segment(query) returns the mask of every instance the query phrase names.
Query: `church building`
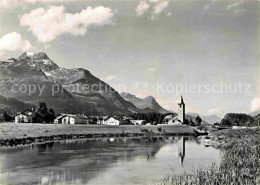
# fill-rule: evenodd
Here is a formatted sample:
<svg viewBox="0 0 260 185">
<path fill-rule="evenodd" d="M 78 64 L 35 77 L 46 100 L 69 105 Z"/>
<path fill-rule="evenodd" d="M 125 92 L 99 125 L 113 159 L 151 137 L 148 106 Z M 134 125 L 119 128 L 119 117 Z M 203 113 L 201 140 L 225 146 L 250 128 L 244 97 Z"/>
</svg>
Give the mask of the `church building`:
<svg viewBox="0 0 260 185">
<path fill-rule="evenodd" d="M 178 103 L 178 115 L 174 117 L 174 115 L 173 114 L 169 115 L 166 116 L 163 121 L 163 124 L 175 125 L 179 125 L 184 124 L 185 120 L 185 104 L 183 100 L 183 98 L 181 95 L 181 101 L 182 102 Z"/>
</svg>

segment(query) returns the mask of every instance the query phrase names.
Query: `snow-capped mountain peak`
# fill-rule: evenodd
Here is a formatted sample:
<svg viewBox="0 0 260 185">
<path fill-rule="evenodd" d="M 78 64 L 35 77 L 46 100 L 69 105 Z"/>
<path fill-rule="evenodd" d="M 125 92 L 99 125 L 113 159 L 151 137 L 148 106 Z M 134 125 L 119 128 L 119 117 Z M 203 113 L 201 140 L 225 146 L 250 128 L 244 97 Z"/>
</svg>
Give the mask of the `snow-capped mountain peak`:
<svg viewBox="0 0 260 185">
<path fill-rule="evenodd" d="M 32 66 L 36 66 L 35 65 L 41 69 L 41 70 L 45 71 L 49 71 L 54 70 L 60 67 L 50 59 L 49 58 L 46 53 L 42 52 L 36 53 L 28 52 L 24 52 L 19 58 L 18 56 L 18 60 L 24 60 L 28 62 L 28 65 Z"/>
</svg>

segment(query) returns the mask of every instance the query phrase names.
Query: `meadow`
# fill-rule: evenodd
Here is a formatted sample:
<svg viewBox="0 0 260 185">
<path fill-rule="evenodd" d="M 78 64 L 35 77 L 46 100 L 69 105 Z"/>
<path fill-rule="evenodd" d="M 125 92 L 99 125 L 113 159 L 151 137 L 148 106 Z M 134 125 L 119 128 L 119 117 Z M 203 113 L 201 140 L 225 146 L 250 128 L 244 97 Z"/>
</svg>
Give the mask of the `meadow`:
<svg viewBox="0 0 260 185">
<path fill-rule="evenodd" d="M 0 144 L 7 146 L 14 146 L 22 144 L 29 144 L 33 143 L 46 142 L 58 140 L 72 139 L 83 138 L 106 137 L 115 137 L 120 136 L 124 137 L 141 136 L 152 136 L 175 135 L 194 135 L 195 133 L 193 127 L 185 125 L 168 126 L 166 125 L 162 126 L 152 125 L 148 126 L 144 125 L 120 125 L 116 126 L 102 125 L 89 125 L 83 124 L 79 125 L 57 124 L 48 124 L 26 123 L 19 123 L 8 122 L 0 124 Z"/>
</svg>

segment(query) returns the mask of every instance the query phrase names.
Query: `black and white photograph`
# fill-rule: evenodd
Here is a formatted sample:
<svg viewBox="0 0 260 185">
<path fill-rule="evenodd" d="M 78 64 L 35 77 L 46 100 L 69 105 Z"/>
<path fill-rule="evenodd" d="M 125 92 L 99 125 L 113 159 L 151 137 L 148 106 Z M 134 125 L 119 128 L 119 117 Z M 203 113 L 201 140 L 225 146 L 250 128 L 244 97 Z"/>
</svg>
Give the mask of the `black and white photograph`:
<svg viewBox="0 0 260 185">
<path fill-rule="evenodd" d="M 0 185 L 260 185 L 260 0 L 0 0 Z"/>
</svg>

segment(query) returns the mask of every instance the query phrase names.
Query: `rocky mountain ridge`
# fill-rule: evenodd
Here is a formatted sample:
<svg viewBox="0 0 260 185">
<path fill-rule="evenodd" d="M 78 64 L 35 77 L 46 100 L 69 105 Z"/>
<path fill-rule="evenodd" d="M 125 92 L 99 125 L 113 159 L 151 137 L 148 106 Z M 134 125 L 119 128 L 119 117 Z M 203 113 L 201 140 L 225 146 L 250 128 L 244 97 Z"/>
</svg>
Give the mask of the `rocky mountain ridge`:
<svg viewBox="0 0 260 185">
<path fill-rule="evenodd" d="M 50 108 L 53 108 L 56 112 L 79 113 L 85 113 L 91 115 L 125 114 L 141 111 L 131 103 L 125 100 L 110 86 L 91 74 L 88 70 L 80 68 L 76 69 L 69 69 L 61 68 L 48 57 L 46 53 L 32 53 L 26 52 L 16 59 L 12 58 L 5 61 L 0 61 L 0 74 L 3 80 L 0 89 L 0 95 L 7 97 L 11 97 L 24 102 L 36 105 L 41 100 L 46 102 Z"/>
<path fill-rule="evenodd" d="M 164 114 L 165 113 L 169 113 L 169 111 L 165 109 L 160 105 L 159 104 L 154 97 L 150 96 L 148 96 L 142 99 L 137 97 L 136 96 L 126 92 L 123 92 L 119 94 L 126 100 L 132 103 L 138 108 L 144 110 L 145 112 L 149 112 L 150 109 L 150 112 L 156 112 Z"/>
</svg>

